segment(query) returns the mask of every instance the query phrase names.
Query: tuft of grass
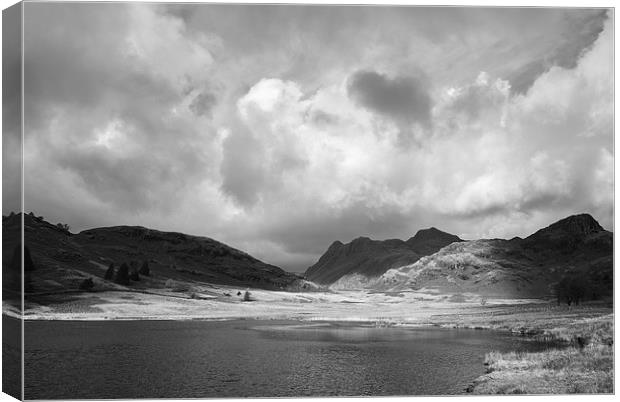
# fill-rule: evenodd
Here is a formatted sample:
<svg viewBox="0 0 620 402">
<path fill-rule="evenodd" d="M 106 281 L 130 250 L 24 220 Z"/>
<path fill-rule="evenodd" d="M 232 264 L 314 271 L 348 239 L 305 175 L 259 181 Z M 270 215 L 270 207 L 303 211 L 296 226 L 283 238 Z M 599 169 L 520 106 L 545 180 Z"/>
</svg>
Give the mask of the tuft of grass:
<svg viewBox="0 0 620 402">
<path fill-rule="evenodd" d="M 572 347 L 548 350 L 543 352 L 529 353 L 522 353 L 512 352 L 506 353 L 492 352 L 487 354 L 485 358 L 488 374 L 478 379 L 474 385 L 473 392 L 479 394 L 499 394 L 514 393 L 537 394 L 553 393 L 557 394 L 580 393 L 613 393 L 613 347 L 602 344 L 588 345 L 582 349 Z"/>
<path fill-rule="evenodd" d="M 532 336 L 536 338 L 565 345 L 565 347 L 532 353 L 511 352 L 507 353 L 491 352 L 485 356 L 487 374 L 477 379 L 470 388 L 471 392 L 478 394 L 504 394 L 523 393 L 527 394 L 614 393 L 613 314 L 595 307 L 585 307 L 571 309 L 553 308 L 528 308 L 497 311 L 492 315 L 493 319 L 488 321 L 492 327 Z M 461 324 L 473 325 L 483 320 L 484 315 L 465 317 Z"/>
</svg>

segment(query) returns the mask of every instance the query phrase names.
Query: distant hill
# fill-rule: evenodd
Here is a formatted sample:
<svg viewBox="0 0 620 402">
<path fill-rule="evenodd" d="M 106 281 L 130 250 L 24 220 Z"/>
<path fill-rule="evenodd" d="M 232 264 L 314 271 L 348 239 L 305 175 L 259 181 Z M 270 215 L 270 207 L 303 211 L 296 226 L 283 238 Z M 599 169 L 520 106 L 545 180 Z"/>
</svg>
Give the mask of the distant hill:
<svg viewBox="0 0 620 402">
<path fill-rule="evenodd" d="M 443 232 L 435 228 L 417 231 L 416 235 L 405 241 L 397 239 L 393 239 L 382 241 L 375 240 L 365 237 L 360 237 L 347 244 L 335 241 L 320 258 L 317 263 L 306 270 L 305 276 L 308 280 L 322 284 L 331 284 L 346 276 L 353 275 L 360 275 L 368 277 L 374 277 L 379 276 L 390 269 L 414 263 L 424 256 L 431 254 L 452 243 L 462 241 L 458 236 Z"/>
<path fill-rule="evenodd" d="M 540 297 L 550 295 L 555 284 L 564 277 L 577 277 L 588 284 L 589 297 L 611 296 L 613 289 L 613 234 L 605 230 L 589 215 L 583 214 L 568 217 L 538 231 L 525 239 L 516 238 L 509 240 L 496 239 L 478 240 L 454 243 L 414 263 L 389 270 L 377 278 L 371 278 L 363 282 L 363 286 L 380 290 L 435 289 L 441 292 L 459 293 L 470 292 L 485 295 L 508 297 Z M 360 278 L 351 278 L 358 283 Z"/>
<path fill-rule="evenodd" d="M 293 289 L 302 288 L 305 282 L 296 275 L 260 261 L 246 253 L 209 238 L 173 232 L 166 232 L 135 226 L 121 226 L 89 229 L 76 234 L 71 233 L 60 225 L 55 225 L 28 213 L 24 218 L 25 242 L 34 264 L 34 270 L 26 275 L 27 288 L 35 292 L 52 292 L 62 290 L 76 289 L 85 278 L 94 278 L 95 289 L 142 289 L 163 288 L 170 279 L 185 283 L 207 283 L 231 285 L 241 288 L 251 287 L 269 289 Z M 3 271 L 8 272 L 11 266 L 19 266 L 19 261 L 12 263 L 14 251 L 18 244 L 21 213 L 3 218 Z M 127 263 L 131 269 L 139 268 L 146 260 L 152 275 L 141 275 L 139 281 L 131 281 L 129 285 L 124 286 L 102 278 L 111 262 L 118 268 L 123 263 Z"/>
</svg>

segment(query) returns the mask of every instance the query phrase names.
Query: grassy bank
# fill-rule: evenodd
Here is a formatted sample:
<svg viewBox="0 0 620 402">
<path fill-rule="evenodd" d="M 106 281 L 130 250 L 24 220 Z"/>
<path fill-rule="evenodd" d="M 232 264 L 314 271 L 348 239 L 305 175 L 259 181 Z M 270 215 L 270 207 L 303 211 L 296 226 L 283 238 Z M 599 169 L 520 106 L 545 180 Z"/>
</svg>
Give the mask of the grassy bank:
<svg viewBox="0 0 620 402">
<path fill-rule="evenodd" d="M 512 306 L 452 316 L 433 317 L 435 324 L 443 326 L 504 330 L 554 342 L 565 346 L 534 353 L 507 353 L 491 352 L 486 355 L 485 362 L 487 373 L 474 381 L 467 391 L 477 394 L 557 394 L 580 393 L 613 393 L 613 316 L 610 306 L 601 304 L 592 304 L 577 307 L 557 306 Z"/>
</svg>

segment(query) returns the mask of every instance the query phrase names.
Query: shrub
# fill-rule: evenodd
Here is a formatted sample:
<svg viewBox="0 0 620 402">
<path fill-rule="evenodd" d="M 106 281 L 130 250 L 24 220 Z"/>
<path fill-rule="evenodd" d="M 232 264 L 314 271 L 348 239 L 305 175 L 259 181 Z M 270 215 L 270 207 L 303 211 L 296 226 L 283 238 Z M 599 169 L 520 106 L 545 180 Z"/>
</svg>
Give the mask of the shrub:
<svg viewBox="0 0 620 402">
<path fill-rule="evenodd" d="M 69 232 L 70 230 L 70 226 L 67 224 L 59 223 L 55 226 L 61 230 L 65 232 Z"/>
<path fill-rule="evenodd" d="M 27 245 L 24 248 L 24 271 L 31 271 L 35 270 L 35 266 L 33 261 L 31 257 L 30 251 Z"/>
<path fill-rule="evenodd" d="M 104 279 L 107 280 L 112 280 L 114 277 L 115 270 L 114 268 L 114 264 L 112 263 L 111 262 L 104 276 Z"/>
<path fill-rule="evenodd" d="M 134 269 L 131 271 L 130 278 L 132 281 L 140 281 L 140 279 L 138 271 L 135 269 Z"/>
<path fill-rule="evenodd" d="M 590 288 L 590 282 L 584 275 L 576 275 L 575 276 L 563 277 L 556 285 L 555 289 L 558 305 L 565 301 L 569 306 L 573 303 L 577 306 L 589 292 Z"/>
<path fill-rule="evenodd" d="M 129 279 L 130 281 L 129 272 L 129 268 L 127 264 L 123 263 L 120 267 L 116 273 L 115 278 L 115 282 L 122 285 L 129 285 Z"/>
<path fill-rule="evenodd" d="M 251 301 L 251 295 L 249 291 L 247 290 L 246 290 L 243 297 L 243 301 Z"/>
<path fill-rule="evenodd" d="M 139 274 L 147 276 L 150 276 L 150 269 L 147 261 L 145 260 L 142 265 L 139 271 Z"/>
<path fill-rule="evenodd" d="M 82 290 L 90 290 L 94 288 L 94 282 L 92 278 L 87 278 L 82 281 L 79 287 Z"/>
</svg>

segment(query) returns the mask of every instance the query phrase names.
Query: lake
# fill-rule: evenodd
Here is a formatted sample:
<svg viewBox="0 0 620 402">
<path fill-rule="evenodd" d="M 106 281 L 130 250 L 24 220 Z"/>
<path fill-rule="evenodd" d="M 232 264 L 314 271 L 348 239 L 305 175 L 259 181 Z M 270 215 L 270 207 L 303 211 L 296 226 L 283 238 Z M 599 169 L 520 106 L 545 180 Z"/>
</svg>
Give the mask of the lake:
<svg viewBox="0 0 620 402">
<path fill-rule="evenodd" d="M 415 395 L 461 394 L 472 380 L 484 373 L 483 361 L 485 353 L 494 350 L 543 350 L 546 345 L 522 338 L 490 331 L 429 328 L 381 328 L 329 323 L 308 323 L 277 321 L 31 321 L 25 323 L 25 398 L 34 399 L 265 397 L 308 396 Z"/>
</svg>

